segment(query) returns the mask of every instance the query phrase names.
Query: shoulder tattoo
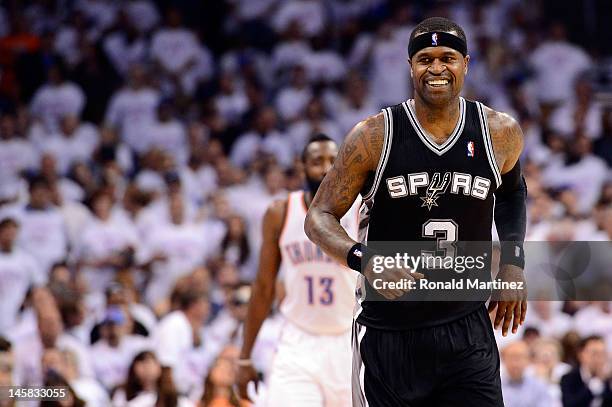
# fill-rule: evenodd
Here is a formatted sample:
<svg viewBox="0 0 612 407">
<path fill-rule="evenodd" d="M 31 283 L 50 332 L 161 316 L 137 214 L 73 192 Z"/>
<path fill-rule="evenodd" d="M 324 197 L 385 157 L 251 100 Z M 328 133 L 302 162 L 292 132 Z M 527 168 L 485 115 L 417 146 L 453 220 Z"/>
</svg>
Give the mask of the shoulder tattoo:
<svg viewBox="0 0 612 407">
<path fill-rule="evenodd" d="M 495 158 L 502 173 L 509 171 L 514 165 L 518 159 L 523 149 L 523 134 L 519 124 L 513 117 L 505 113 L 495 111 L 485 107 L 494 150 Z"/>
</svg>

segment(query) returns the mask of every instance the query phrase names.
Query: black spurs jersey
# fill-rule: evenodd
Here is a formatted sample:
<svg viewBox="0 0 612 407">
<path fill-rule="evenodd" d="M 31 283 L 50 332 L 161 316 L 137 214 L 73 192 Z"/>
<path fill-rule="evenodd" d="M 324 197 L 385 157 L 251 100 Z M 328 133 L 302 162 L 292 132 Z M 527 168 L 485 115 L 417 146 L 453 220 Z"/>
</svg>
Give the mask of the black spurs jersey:
<svg viewBox="0 0 612 407">
<path fill-rule="evenodd" d="M 494 201 L 494 193 L 501 183 L 501 175 L 493 154 L 493 148 L 483 105 L 460 97 L 460 117 L 454 130 L 445 142 L 439 145 L 431 140 L 417 120 L 412 100 L 382 110 L 385 121 L 384 145 L 376 172 L 371 176 L 362 193 L 364 200 L 360 213 L 360 240 L 381 253 L 392 244 L 384 242 L 417 242 L 404 245 L 412 256 L 424 256 L 427 252 L 438 256 L 481 255 L 485 265 L 485 277 L 490 279 L 490 256 Z M 440 301 L 440 295 L 432 302 L 431 292 L 424 290 L 414 290 L 405 295 L 411 300 L 384 301 L 362 275 L 358 289 L 357 321 L 363 325 L 381 329 L 399 330 L 442 324 L 460 318 L 481 306 L 488 296 L 488 291 L 474 300 L 473 296 L 467 301 Z M 450 276 L 438 270 L 418 269 L 431 282 L 442 276 Z M 447 295 L 455 295 L 456 291 L 449 290 Z"/>
</svg>

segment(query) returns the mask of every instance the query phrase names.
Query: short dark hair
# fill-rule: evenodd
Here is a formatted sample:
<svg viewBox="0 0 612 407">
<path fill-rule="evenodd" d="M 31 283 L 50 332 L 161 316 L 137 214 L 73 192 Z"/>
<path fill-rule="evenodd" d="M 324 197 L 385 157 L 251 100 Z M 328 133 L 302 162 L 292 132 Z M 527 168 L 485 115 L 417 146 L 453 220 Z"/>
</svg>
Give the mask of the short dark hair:
<svg viewBox="0 0 612 407">
<path fill-rule="evenodd" d="M 335 142 L 333 139 L 326 135 L 322 133 L 318 133 L 320 134 L 313 135 L 307 142 L 302 152 L 302 161 L 305 162 L 306 160 L 306 156 L 309 145 L 316 142 L 329 142 L 327 141 Z"/>
<path fill-rule="evenodd" d="M 599 335 L 590 335 L 580 340 L 578 348 L 580 351 L 584 350 L 589 343 L 595 341 L 604 341 L 603 337 Z"/>
<path fill-rule="evenodd" d="M 171 299 L 173 299 L 178 306 L 180 310 L 186 310 L 196 303 L 201 299 L 207 300 L 208 298 L 206 292 L 202 290 L 195 287 L 188 286 L 186 287 L 175 287 L 174 291 L 171 295 Z"/>
<path fill-rule="evenodd" d="M 3 229 L 9 226 L 18 227 L 18 223 L 17 222 L 14 218 L 10 217 L 8 217 L 0 219 L 0 229 Z"/>
<path fill-rule="evenodd" d="M 0 336 L 0 352 L 8 352 L 10 351 L 12 347 L 11 342 L 10 342 L 5 338 L 2 336 Z"/>
<path fill-rule="evenodd" d="M 431 17 L 422 21 L 415 27 L 411 33 L 410 38 L 410 42 L 416 37 L 421 34 L 437 31 L 440 32 L 449 32 L 447 33 L 455 32 L 458 37 L 467 43 L 467 41 L 465 33 L 461 26 L 454 22 L 446 18 L 442 17 Z"/>
</svg>

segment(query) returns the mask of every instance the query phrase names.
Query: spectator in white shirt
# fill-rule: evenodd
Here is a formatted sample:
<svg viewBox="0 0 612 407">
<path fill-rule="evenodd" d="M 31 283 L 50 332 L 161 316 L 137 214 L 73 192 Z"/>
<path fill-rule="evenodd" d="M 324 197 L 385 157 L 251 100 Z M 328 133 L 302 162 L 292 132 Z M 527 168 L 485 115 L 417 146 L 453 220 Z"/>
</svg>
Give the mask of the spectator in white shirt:
<svg viewBox="0 0 612 407">
<path fill-rule="evenodd" d="M 46 307 L 37 309 L 37 324 L 38 330 L 30 336 L 21 340 L 16 347 L 17 362 L 16 369 L 19 385 L 41 385 L 43 380 L 43 371 L 40 363 L 46 349 L 57 348 L 61 350 L 71 350 L 77 358 L 78 369 L 80 376 L 93 377 L 93 371 L 88 348 L 75 338 L 65 333 L 60 315 L 55 302 L 51 300 Z"/>
<path fill-rule="evenodd" d="M 193 365 L 193 358 L 198 356 L 197 351 L 202 345 L 201 329 L 209 313 L 209 303 L 205 291 L 198 287 L 192 286 L 191 279 L 185 279 L 178 283 L 173 296 L 177 306 L 176 310 L 169 313 L 159 323 L 153 339 L 155 352 L 162 366 L 170 368 L 177 387 L 180 391 L 187 393 L 200 386 L 203 381 L 206 367 L 198 357 L 199 367 Z M 194 372 L 195 367 L 200 368 Z"/>
<path fill-rule="evenodd" d="M 153 266 L 153 274 L 146 291 L 147 302 L 153 307 L 169 295 L 172 288 L 179 278 L 188 274 L 199 265 L 203 264 L 207 255 L 206 236 L 202 232 L 200 226 L 193 222 L 189 222 L 186 217 L 186 211 L 184 199 L 181 192 L 171 193 L 168 199 L 168 216 L 170 223 L 163 222 L 153 227 L 151 231 L 146 238 L 145 249 L 149 254 L 150 258 L 157 260 Z"/>
<path fill-rule="evenodd" d="M 188 199 L 189 195 L 183 186 L 181 178 L 177 173 L 171 170 L 165 172 L 149 170 L 146 175 L 151 178 L 147 180 L 140 176 L 137 181 L 141 190 L 147 191 L 154 199 L 136 216 L 136 223 L 140 236 L 149 237 L 154 229 L 172 222 L 170 218 L 170 197 L 176 194 L 182 194 L 184 223 L 195 223 L 197 211 L 197 206 Z M 143 259 L 150 254 L 143 251 Z"/>
<path fill-rule="evenodd" d="M 64 350 L 62 353 L 66 361 L 66 366 L 65 377 L 77 396 L 85 401 L 87 407 L 107 407 L 110 403 L 110 398 L 108 393 L 104 387 L 92 376 L 85 376 L 80 373 L 78 369 L 78 361 L 75 353 L 70 350 Z"/>
<path fill-rule="evenodd" d="M 85 198 L 84 190 L 80 184 L 69 178 L 60 176 L 57 170 L 57 158 L 52 154 L 46 152 L 41 154 L 37 177 L 46 180 L 49 186 L 50 192 L 50 199 L 52 203 L 58 207 L 62 206 L 67 201 L 79 201 Z M 82 163 L 76 163 L 75 167 L 79 166 Z"/>
<path fill-rule="evenodd" d="M 32 142 L 19 136 L 16 125 L 16 117 L 9 113 L 0 113 L 0 202 L 5 201 L 11 201 L 17 198 L 22 187 L 22 181 L 19 174 L 26 169 L 33 169 L 36 165 L 36 150 Z"/>
<path fill-rule="evenodd" d="M 27 340 L 36 335 L 37 329 L 37 310 L 47 307 L 54 307 L 56 303 L 53 295 L 47 287 L 41 286 L 37 286 L 28 292 L 21 308 L 16 322 L 9 332 L 6 333 L 6 337 L 16 346 L 23 340 Z"/>
<path fill-rule="evenodd" d="M 277 43 L 272 52 L 271 61 L 273 70 L 277 73 L 281 73 L 284 69 L 292 67 L 296 64 L 304 64 L 312 52 L 309 43 L 304 39 L 298 23 L 294 21 L 292 21 L 284 32 L 284 41 Z"/>
<path fill-rule="evenodd" d="M 57 130 L 61 118 L 66 115 L 71 115 L 80 116 L 85 104 L 85 97 L 83 92 L 79 86 L 65 79 L 64 67 L 57 63 L 48 69 L 48 82 L 39 88 L 33 97 L 30 107 L 32 115 L 42 121 L 48 131 L 52 132 Z"/>
<path fill-rule="evenodd" d="M 42 278 L 46 281 L 48 272 L 52 264 L 63 261 L 67 254 L 67 246 L 68 242 L 67 231 L 62 214 L 58 210 L 51 202 L 51 191 L 49 182 L 41 176 L 34 176 L 29 183 L 29 192 L 30 198 L 28 204 L 21 208 L 17 213 L 18 220 L 20 224 L 20 231 L 18 241 L 20 246 L 32 254 L 39 263 L 43 274 Z"/>
<path fill-rule="evenodd" d="M 308 73 L 308 77 L 311 83 L 322 84 L 335 84 L 343 78 L 347 70 L 345 61 L 340 54 L 331 47 L 329 35 L 324 34 L 315 36 L 311 41 L 313 51 L 306 60 L 303 61 L 306 67 Z"/>
<path fill-rule="evenodd" d="M 113 197 L 107 192 L 101 189 L 90 198 L 90 207 L 94 216 L 87 223 L 75 248 L 75 257 L 79 262 L 90 291 L 102 291 L 114 277 L 116 270 L 127 267 L 132 264 L 134 255 L 138 248 L 139 239 L 135 228 L 126 217 L 112 216 Z"/>
<path fill-rule="evenodd" d="M 560 22 L 556 22 L 551 25 L 546 41 L 537 47 L 528 58 L 535 71 L 535 81 L 536 91 L 541 103 L 549 105 L 563 102 L 572 97 L 572 86 L 577 76 L 591 67 L 591 59 L 583 49 L 567 41 L 565 28 Z"/>
<path fill-rule="evenodd" d="M 15 242 L 18 234 L 18 224 L 13 218 L 5 218 L 0 221 L 0 309 L 3 311 L 0 314 L 0 334 L 5 334 L 16 326 L 16 318 L 30 288 L 43 282 L 41 272 L 39 272 L 40 267 L 34 258 L 26 252 L 15 246 Z"/>
<path fill-rule="evenodd" d="M 167 192 L 167 186 L 165 180 L 166 172 L 173 172 L 174 168 L 174 164 L 173 159 L 170 155 L 159 149 L 154 148 L 141 155 L 139 162 L 140 168 L 134 181 L 135 185 L 141 190 L 152 195 L 154 200 L 152 205 L 147 208 L 146 212 L 158 203 L 160 199 L 164 197 L 165 192 Z"/>
<path fill-rule="evenodd" d="M 101 335 L 101 339 L 92 346 L 91 352 L 94 371 L 98 380 L 104 385 L 107 390 L 111 390 L 122 383 L 127 375 L 130 362 L 136 354 L 144 350 L 148 347 L 148 342 L 146 338 L 138 335 L 132 335 L 127 332 L 128 325 L 126 316 L 121 308 L 117 307 L 109 307 L 106 312 L 100 331 Z"/>
<path fill-rule="evenodd" d="M 55 348 L 49 348 L 44 350 L 41 363 L 44 377 L 44 384 L 49 386 L 49 380 L 55 375 L 60 375 L 67 383 L 74 392 L 76 397 L 84 401 L 87 407 L 104 407 L 108 406 L 110 401 L 107 391 L 102 387 L 98 381 L 91 377 L 81 375 L 78 369 L 78 360 L 76 354 L 72 351 L 67 349 L 63 350 Z"/>
<path fill-rule="evenodd" d="M 55 279 L 48 284 L 50 290 L 56 299 L 64 327 L 64 332 L 79 340 L 83 344 L 88 346 L 90 343 L 90 332 L 94 322 L 93 317 L 87 310 L 84 298 L 78 291 L 75 284 L 71 282 L 67 284 Z M 67 267 L 62 264 L 57 264 L 54 268 L 56 277 L 58 273 L 58 267 Z M 65 270 L 69 273 L 71 271 Z"/>
<path fill-rule="evenodd" d="M 296 64 L 291 70 L 290 77 L 290 81 L 289 85 L 283 88 L 278 92 L 275 103 L 277 109 L 281 118 L 286 122 L 291 122 L 299 118 L 304 111 L 308 103 L 312 97 L 312 92 L 308 84 L 305 67 L 300 64 Z"/>
<path fill-rule="evenodd" d="M 573 328 L 572 318 L 560 310 L 561 303 L 545 300 L 539 301 L 530 301 L 530 312 L 525 321 L 523 326 L 537 328 L 543 337 L 550 337 L 560 339 L 569 331 Z"/>
<path fill-rule="evenodd" d="M 219 85 L 219 93 L 214 102 L 217 110 L 222 117 L 229 123 L 234 125 L 238 124 L 243 115 L 249 108 L 249 101 L 245 93 L 240 85 L 234 75 L 228 72 L 221 73 L 218 83 Z"/>
<path fill-rule="evenodd" d="M 223 287 L 225 292 L 225 301 L 223 309 L 218 313 L 213 321 L 207 327 L 205 334 L 205 342 L 214 349 L 215 354 L 219 353 L 225 345 L 230 345 L 239 346 L 242 342 L 242 325 L 247 315 L 248 304 L 251 293 L 251 288 L 249 284 L 244 283 L 240 283 L 233 287 Z"/>
<path fill-rule="evenodd" d="M 166 23 L 164 27 L 158 30 L 153 34 L 151 48 L 150 52 L 153 59 L 160 64 L 162 70 L 171 74 L 179 74 L 191 68 L 195 63 L 195 54 L 198 47 L 197 40 L 193 32 L 185 28 L 182 24 L 182 17 L 180 11 L 176 8 L 169 8 L 166 12 L 165 20 Z"/>
<path fill-rule="evenodd" d="M 152 58 L 159 66 L 163 74 L 167 75 L 171 81 L 180 83 L 184 92 L 188 94 L 192 94 L 199 80 L 209 77 L 212 73 L 212 57 L 209 51 L 202 46 L 193 32 L 184 28 L 181 24 L 182 17 L 178 9 L 171 7 L 166 12 L 166 26 L 156 31 L 152 36 L 150 54 Z"/>
<path fill-rule="evenodd" d="M 182 167 L 187 164 L 188 156 L 188 151 L 186 131 L 183 123 L 174 117 L 174 108 L 172 102 L 165 100 L 160 102 L 156 112 L 156 119 L 151 122 L 146 127 L 142 135 L 145 150 L 149 150 L 153 148 L 159 149 L 172 156 L 174 163 Z"/>
<path fill-rule="evenodd" d="M 66 24 L 61 25 L 56 31 L 53 36 L 54 42 L 54 49 L 63 59 L 70 68 L 74 68 L 82 59 L 82 51 L 80 42 L 84 40 L 88 39 L 89 33 L 94 31 L 88 31 L 88 22 L 85 15 L 81 11 L 75 10 L 69 18 Z"/>
<path fill-rule="evenodd" d="M 344 137 L 362 118 L 375 114 L 378 109 L 376 105 L 369 95 L 369 91 L 367 86 L 367 82 L 357 72 L 351 72 L 348 76 L 344 84 L 344 92 L 340 104 L 331 108 L 327 105 L 327 110 L 334 113 L 338 125 L 340 134 Z"/>
<path fill-rule="evenodd" d="M 502 381 L 504 404 L 509 407 L 550 407 L 551 400 L 545 384 L 536 378 L 525 374 L 527 368 L 529 364 L 529 347 L 524 341 L 516 341 L 510 343 L 503 348 L 502 353 L 502 358 L 504 369 L 504 373 Z"/>
<path fill-rule="evenodd" d="M 76 5 L 76 9 L 82 11 L 88 18 L 92 26 L 91 31 L 92 39 L 97 39 L 97 37 L 107 29 L 113 25 L 116 19 L 118 9 L 118 5 L 116 2 L 105 0 L 79 0 Z"/>
<path fill-rule="evenodd" d="M 217 189 L 218 185 L 217 174 L 214 168 L 210 163 L 208 155 L 208 151 L 209 143 L 203 142 L 194 151 L 192 146 L 191 155 L 188 164 L 180 172 L 180 181 L 185 191 L 186 196 L 193 205 L 199 206 L 203 205 L 213 191 Z"/>
<path fill-rule="evenodd" d="M 564 162 L 554 161 L 542 172 L 542 181 L 545 186 L 556 188 L 569 187 L 575 194 L 577 198 L 577 210 L 582 214 L 589 213 L 599 199 L 602 188 L 608 176 L 608 169 L 606 163 L 600 158 L 592 154 L 592 145 L 591 140 L 584 136 L 579 135 L 568 146 L 567 158 Z"/>
<path fill-rule="evenodd" d="M 262 240 L 261 230 L 263 217 L 267 207 L 275 200 L 280 199 L 286 196 L 285 183 L 285 175 L 280 167 L 274 165 L 270 165 L 265 169 L 262 181 L 257 176 L 251 181 L 251 185 L 247 184 L 227 189 L 227 197 L 234 211 L 245 219 L 248 228 L 247 235 L 250 246 L 250 255 L 249 260 L 240 267 L 240 274 L 244 280 L 252 280 L 256 271 L 259 251 Z M 243 205 L 247 200 L 250 205 Z"/>
<path fill-rule="evenodd" d="M 201 233 L 206 236 L 207 246 L 213 253 L 218 253 L 220 247 L 227 230 L 227 224 L 226 222 L 232 211 L 226 197 L 222 193 L 218 192 L 210 197 L 209 202 L 204 208 L 206 218 L 200 223 L 201 229 Z"/>
<path fill-rule="evenodd" d="M 147 126 L 154 121 L 157 107 L 159 105 L 160 95 L 157 90 L 147 85 L 146 80 L 146 72 L 143 66 L 139 65 L 134 65 L 129 69 L 128 85 L 114 94 L 109 103 L 106 113 L 105 122 L 112 127 L 118 128 L 120 132 L 122 140 L 126 142 L 129 147 L 140 153 L 144 151 L 146 139 L 144 132 Z"/>
<path fill-rule="evenodd" d="M 109 58 L 117 72 L 124 77 L 127 76 L 130 66 L 135 64 L 144 63 L 147 55 L 148 47 L 148 43 L 145 38 L 141 35 L 134 24 L 129 21 L 129 17 L 124 13 L 119 13 L 119 19 L 118 30 L 106 36 L 103 42 L 103 47 L 106 54 Z"/>
<path fill-rule="evenodd" d="M 261 154 L 268 154 L 273 156 L 280 165 L 284 166 L 288 166 L 292 163 L 293 155 L 293 148 L 287 137 L 277 130 L 277 117 L 274 109 L 270 107 L 264 107 L 256 114 L 252 130 L 244 134 L 237 139 L 232 148 L 230 156 L 232 164 L 238 167 L 246 168 Z"/>
<path fill-rule="evenodd" d="M 409 93 L 409 66 L 406 60 L 406 38 L 399 39 L 394 33 L 394 28 L 391 23 L 385 22 L 380 27 L 375 35 L 363 34 L 355 41 L 351 55 L 352 63 L 356 66 L 364 62 L 369 66 L 371 80 L 370 85 L 371 93 L 378 106 L 385 106 L 392 105 L 401 100 L 407 100 Z"/>
<path fill-rule="evenodd" d="M 559 384 L 562 376 L 571 371 L 571 366 L 561 361 L 561 347 L 559 341 L 552 339 L 539 339 L 533 344 L 532 351 L 533 357 L 531 369 L 534 375 L 547 384 L 549 394 L 551 399 L 555 403 L 551 406 L 561 406 L 561 390 Z"/>
<path fill-rule="evenodd" d="M 549 120 L 551 129 L 570 140 L 572 136 L 578 132 L 584 135 L 590 139 L 596 139 L 602 134 L 602 117 L 603 113 L 602 106 L 597 101 L 593 100 L 593 94 L 591 82 L 589 77 L 580 77 L 575 81 L 574 88 L 575 96 L 567 99 L 553 112 Z"/>
<path fill-rule="evenodd" d="M 321 0 L 296 0 L 289 2 L 284 2 L 280 7 L 273 18 L 272 23 L 275 30 L 280 33 L 284 32 L 292 22 L 297 22 L 304 33 L 310 37 L 314 36 L 322 32 L 325 26 L 326 18 Z"/>
<path fill-rule="evenodd" d="M 612 301 L 592 301 L 592 302 L 578 311 L 574 317 L 574 329 L 583 337 L 595 334 L 610 338 L 612 343 Z"/>
<path fill-rule="evenodd" d="M 87 162 L 91 157 L 98 144 L 99 140 L 98 132 L 95 126 L 89 123 L 81 123 L 78 117 L 73 115 L 65 115 L 60 120 L 58 133 L 52 135 L 46 140 L 36 140 L 40 147 L 44 152 L 52 154 L 56 158 L 58 172 L 62 175 L 66 175 L 76 162 Z"/>
<path fill-rule="evenodd" d="M 322 133 L 331 138 L 341 146 L 344 136 L 341 132 L 338 126 L 334 121 L 327 118 L 325 110 L 320 98 L 314 97 L 307 105 L 304 119 L 293 124 L 288 130 L 289 135 L 295 156 L 299 156 L 302 152 L 304 147 L 309 139 L 315 134 Z"/>
</svg>

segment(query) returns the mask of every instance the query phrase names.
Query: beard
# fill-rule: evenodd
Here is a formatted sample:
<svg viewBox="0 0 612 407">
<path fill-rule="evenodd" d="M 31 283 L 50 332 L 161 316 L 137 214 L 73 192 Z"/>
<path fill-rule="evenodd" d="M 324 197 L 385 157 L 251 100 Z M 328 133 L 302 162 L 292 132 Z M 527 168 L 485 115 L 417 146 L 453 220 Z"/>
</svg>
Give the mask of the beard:
<svg viewBox="0 0 612 407">
<path fill-rule="evenodd" d="M 322 182 L 322 179 L 320 180 L 313 179 L 307 176 L 306 177 L 307 190 L 311 193 L 313 198 L 316 194 L 316 193 Z"/>
</svg>

